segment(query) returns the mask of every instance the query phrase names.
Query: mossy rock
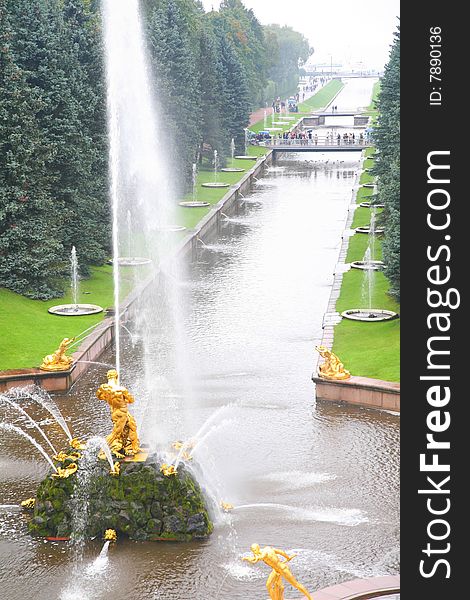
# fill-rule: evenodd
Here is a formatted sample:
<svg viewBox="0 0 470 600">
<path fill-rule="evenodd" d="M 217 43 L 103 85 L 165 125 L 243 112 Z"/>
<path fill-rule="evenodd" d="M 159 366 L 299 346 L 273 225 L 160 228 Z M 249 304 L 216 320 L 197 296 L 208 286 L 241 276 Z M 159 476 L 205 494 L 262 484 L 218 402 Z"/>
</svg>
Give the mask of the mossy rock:
<svg viewBox="0 0 470 600">
<path fill-rule="evenodd" d="M 206 537 L 212 533 L 213 528 L 200 487 L 183 465 L 179 465 L 177 474 L 166 478 L 160 471 L 160 460 L 153 454 L 144 462 L 122 462 L 119 476 L 110 476 L 108 463 L 101 460 L 88 469 L 87 478 L 82 477 L 83 470 L 79 468 L 76 473 L 65 479 L 48 477 L 39 485 L 34 511 L 28 527 L 31 532 L 45 537 L 64 537 L 73 535 L 74 512 L 80 516 L 86 515 L 79 534 L 88 539 L 97 536 L 101 537 L 106 529 L 115 529 L 118 534 L 124 534 L 135 540 L 150 540 L 163 539 L 185 541 Z M 86 490 L 83 483 L 86 478 Z"/>
</svg>

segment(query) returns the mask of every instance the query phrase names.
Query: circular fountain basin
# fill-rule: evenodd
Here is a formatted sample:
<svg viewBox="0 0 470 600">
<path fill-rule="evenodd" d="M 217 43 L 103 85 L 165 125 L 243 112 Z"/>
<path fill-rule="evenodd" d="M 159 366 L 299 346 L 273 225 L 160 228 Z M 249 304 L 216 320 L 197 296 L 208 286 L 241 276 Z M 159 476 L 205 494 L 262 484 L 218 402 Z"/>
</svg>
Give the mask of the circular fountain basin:
<svg viewBox="0 0 470 600">
<path fill-rule="evenodd" d="M 277 120 L 279 121 L 275 121 L 274 120 L 273 125 L 284 125 L 286 124 L 282 121 L 281 121 Z"/>
<path fill-rule="evenodd" d="M 375 188 L 375 184 L 369 183 L 365 183 L 367 184 L 362 184 L 362 187 L 368 189 L 373 189 Z"/>
<path fill-rule="evenodd" d="M 363 308 L 361 309 L 349 309 L 341 313 L 341 316 L 348 319 L 353 320 L 365 322 L 377 322 L 394 319 L 399 317 L 398 313 L 392 311 L 381 309 L 372 308 L 370 309 Z"/>
<path fill-rule="evenodd" d="M 369 226 L 365 226 L 361 227 L 357 227 L 355 230 L 356 233 L 359 233 L 368 234 L 372 233 Z M 382 234 L 384 233 L 384 229 L 382 228 L 376 228 L 374 231 L 375 234 Z"/>
<path fill-rule="evenodd" d="M 244 172 L 245 170 L 246 169 L 238 168 L 222 168 L 221 171 L 224 172 Z"/>
<path fill-rule="evenodd" d="M 48 311 L 49 313 L 62 316 L 82 316 L 86 315 L 97 314 L 105 310 L 100 306 L 92 304 L 64 304 L 62 305 L 56 305 L 49 308 Z"/>
<path fill-rule="evenodd" d="M 361 202 L 359 206 L 361 207 L 370 208 L 384 208 L 385 205 L 383 204 L 374 204 L 370 202 Z"/>
<path fill-rule="evenodd" d="M 130 267 L 134 267 L 149 264 L 153 261 L 150 259 L 142 257 L 120 257 L 116 260 L 119 266 Z M 108 262 L 113 265 L 114 259 L 110 259 Z"/>
<path fill-rule="evenodd" d="M 283 129 L 279 127 L 269 127 L 265 129 L 267 130 L 265 131 L 280 131 Z"/>
<path fill-rule="evenodd" d="M 182 226 L 159 226 L 161 227 L 157 227 L 157 230 L 161 232 L 177 232 L 186 230 L 186 227 Z"/>
<path fill-rule="evenodd" d="M 199 201 L 183 201 L 178 203 L 180 204 L 178 205 L 188 208 L 195 208 L 206 207 L 210 205 L 210 203 L 209 202 Z"/>
<path fill-rule="evenodd" d="M 355 261 L 351 262 L 351 268 L 354 268 L 364 270 L 380 270 L 384 268 L 384 262 L 380 260 L 373 260 L 369 261 Z"/>
<path fill-rule="evenodd" d="M 243 155 L 239 155 L 234 157 L 235 159 L 244 160 L 257 160 L 258 157 L 256 156 Z"/>
<path fill-rule="evenodd" d="M 217 188 L 225 188 L 230 186 L 231 185 L 227 183 L 217 182 L 207 182 L 209 183 L 204 183 L 203 182 L 202 187 Z"/>
</svg>

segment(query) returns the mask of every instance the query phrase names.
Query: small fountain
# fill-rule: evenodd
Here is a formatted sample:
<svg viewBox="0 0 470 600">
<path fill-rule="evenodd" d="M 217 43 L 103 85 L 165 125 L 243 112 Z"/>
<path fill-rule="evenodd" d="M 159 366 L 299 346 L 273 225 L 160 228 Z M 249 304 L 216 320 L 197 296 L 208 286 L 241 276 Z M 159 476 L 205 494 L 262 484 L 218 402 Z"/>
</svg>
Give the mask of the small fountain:
<svg viewBox="0 0 470 600">
<path fill-rule="evenodd" d="M 250 129 L 246 128 L 244 129 L 245 135 L 245 154 L 243 155 L 239 155 L 235 156 L 236 159 L 243 160 L 257 160 L 258 156 L 254 156 L 248 155 L 248 148 L 250 143 L 249 138 L 249 130 Z"/>
<path fill-rule="evenodd" d="M 356 261 L 351 264 L 352 267 L 362 269 L 364 273 L 362 292 L 362 303 L 366 308 L 354 309 L 349 309 L 341 313 L 341 316 L 352 320 L 372 322 L 382 321 L 397 318 L 398 314 L 392 311 L 382 309 L 372 308 L 373 291 L 375 272 L 383 267 L 383 262 L 374 260 L 375 252 L 375 244 L 376 234 L 384 230 L 376 228 L 376 210 L 374 206 L 371 211 L 371 219 L 369 228 L 357 228 L 356 233 L 360 229 L 364 230 L 359 233 L 369 233 L 368 246 L 363 261 Z"/>
<path fill-rule="evenodd" d="M 72 246 L 70 262 L 71 278 L 72 303 L 52 306 L 48 310 L 49 313 L 63 316 L 79 316 L 95 314 L 102 312 L 103 308 L 97 305 L 91 304 L 79 304 L 79 283 L 78 262 L 76 250 L 75 246 Z"/>
<path fill-rule="evenodd" d="M 266 130 L 267 126 L 267 111 L 265 107 L 264 114 L 264 130 Z"/>
<path fill-rule="evenodd" d="M 206 207 L 210 205 L 210 202 L 201 201 L 197 201 L 196 198 L 197 174 L 197 164 L 193 162 L 192 169 L 192 201 L 185 201 L 179 202 L 179 205 L 188 208 L 195 208 Z"/>
<path fill-rule="evenodd" d="M 226 168 L 222 168 L 221 171 L 224 172 L 244 172 L 245 170 L 241 168 L 232 167 L 228 167 Z M 233 165 L 235 154 L 235 141 L 233 137 L 231 140 L 231 147 L 230 145 L 232 163 Z"/>
<path fill-rule="evenodd" d="M 218 154 L 217 150 L 214 150 L 214 157 L 213 161 L 214 167 L 214 180 L 213 182 L 203 183 L 202 185 L 203 187 L 216 188 L 224 188 L 229 187 L 230 184 L 221 182 L 218 182 L 218 169 L 219 163 Z"/>
<path fill-rule="evenodd" d="M 142 257 L 134 256 L 133 247 L 133 243 L 134 235 L 133 237 L 132 216 L 131 211 L 127 209 L 127 256 L 118 257 L 117 262 L 119 266 L 126 267 L 133 267 L 140 266 L 148 264 L 152 262 L 150 259 Z M 115 259 L 111 259 L 108 263 L 113 264 L 114 260 Z"/>
<path fill-rule="evenodd" d="M 285 101 L 285 115 L 284 119 L 287 120 L 294 120 L 297 118 L 289 115 L 289 102 L 288 97 Z"/>
</svg>

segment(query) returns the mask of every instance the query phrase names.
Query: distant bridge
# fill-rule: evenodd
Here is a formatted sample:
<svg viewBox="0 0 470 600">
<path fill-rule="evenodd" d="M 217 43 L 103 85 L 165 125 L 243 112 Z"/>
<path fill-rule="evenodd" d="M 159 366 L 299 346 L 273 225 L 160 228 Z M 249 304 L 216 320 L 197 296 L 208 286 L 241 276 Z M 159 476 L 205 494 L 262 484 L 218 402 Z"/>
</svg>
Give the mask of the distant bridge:
<svg viewBox="0 0 470 600">
<path fill-rule="evenodd" d="M 261 145 L 277 152 L 342 152 L 361 151 L 365 148 L 372 146 L 372 142 L 364 139 L 349 140 L 339 139 L 341 140 L 324 138 L 312 139 L 292 139 L 275 138 Z"/>
</svg>

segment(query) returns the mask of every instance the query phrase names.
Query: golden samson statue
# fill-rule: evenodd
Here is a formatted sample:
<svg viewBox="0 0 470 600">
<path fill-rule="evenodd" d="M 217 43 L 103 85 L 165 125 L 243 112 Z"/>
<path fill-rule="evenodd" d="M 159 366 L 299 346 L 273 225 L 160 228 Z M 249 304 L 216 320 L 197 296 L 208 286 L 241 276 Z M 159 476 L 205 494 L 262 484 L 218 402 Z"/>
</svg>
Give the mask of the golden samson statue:
<svg viewBox="0 0 470 600">
<path fill-rule="evenodd" d="M 324 363 L 319 366 L 318 373 L 321 378 L 332 380 L 344 380 L 348 379 L 352 376 L 349 371 L 345 369 L 343 364 L 338 357 L 338 356 L 333 353 L 326 347 L 320 345 L 315 348 L 324 359 Z"/>
<path fill-rule="evenodd" d="M 308 600 L 313 600 L 313 598 L 306 588 L 300 583 L 296 579 L 290 570 L 287 563 L 295 557 L 295 554 L 290 556 L 285 551 L 268 546 L 262 548 L 255 543 L 250 546 L 254 556 L 248 557 L 243 557 L 244 560 L 253 564 L 262 561 L 273 569 L 272 570 L 266 583 L 266 587 L 269 594 L 270 600 L 284 600 L 284 590 L 283 579 L 290 583 L 293 587 L 301 592 Z"/>
<path fill-rule="evenodd" d="M 135 456 L 140 450 L 140 445 L 137 433 L 137 427 L 135 419 L 128 411 L 128 404 L 134 403 L 134 398 L 125 387 L 119 385 L 117 371 L 113 369 L 107 372 L 107 383 L 100 385 L 96 393 L 98 399 L 103 400 L 110 406 L 113 429 L 111 433 L 105 438 L 111 450 L 117 457 L 130 456 Z"/>
</svg>

